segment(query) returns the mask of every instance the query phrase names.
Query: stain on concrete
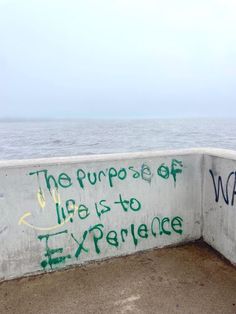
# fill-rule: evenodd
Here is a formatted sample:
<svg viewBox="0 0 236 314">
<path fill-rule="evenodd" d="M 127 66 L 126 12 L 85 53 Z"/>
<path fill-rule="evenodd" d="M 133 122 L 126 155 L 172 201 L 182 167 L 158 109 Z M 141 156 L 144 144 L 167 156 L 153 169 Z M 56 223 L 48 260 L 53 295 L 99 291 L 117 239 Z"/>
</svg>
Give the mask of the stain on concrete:
<svg viewBox="0 0 236 314">
<path fill-rule="evenodd" d="M 0 234 L 1 234 L 9 228 L 6 226 L 5 226 L 0 230 Z"/>
</svg>

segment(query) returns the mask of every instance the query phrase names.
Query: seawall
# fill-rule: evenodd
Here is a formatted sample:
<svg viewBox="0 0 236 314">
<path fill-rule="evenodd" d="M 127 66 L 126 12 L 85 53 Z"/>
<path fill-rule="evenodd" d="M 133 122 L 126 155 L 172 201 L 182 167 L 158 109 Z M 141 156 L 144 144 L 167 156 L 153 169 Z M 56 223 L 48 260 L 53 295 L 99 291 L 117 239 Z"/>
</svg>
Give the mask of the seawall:
<svg viewBox="0 0 236 314">
<path fill-rule="evenodd" d="M 57 269 L 87 262 L 159 247 L 174 245 L 199 239 L 201 237 L 233 263 L 236 263 L 236 222 L 234 197 L 236 193 L 236 152 L 212 149 L 191 149 L 185 150 L 74 157 L 0 162 L 0 209 L 1 213 L 0 228 L 0 280 L 4 280 Z"/>
</svg>

